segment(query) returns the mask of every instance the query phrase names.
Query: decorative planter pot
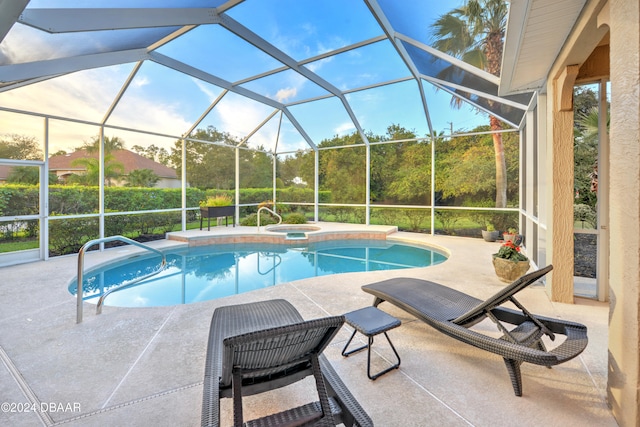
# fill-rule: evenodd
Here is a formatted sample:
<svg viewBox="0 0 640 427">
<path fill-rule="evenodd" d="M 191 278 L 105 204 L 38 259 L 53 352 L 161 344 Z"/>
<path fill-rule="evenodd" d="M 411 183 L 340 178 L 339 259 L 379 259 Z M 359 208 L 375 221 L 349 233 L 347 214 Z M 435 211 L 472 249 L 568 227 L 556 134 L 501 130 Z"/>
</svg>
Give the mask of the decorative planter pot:
<svg viewBox="0 0 640 427">
<path fill-rule="evenodd" d="M 530 266 L 529 260 L 525 261 L 514 261 L 501 258 L 493 257 L 493 263 L 496 274 L 501 281 L 510 283 L 522 276 L 529 270 Z"/>
<path fill-rule="evenodd" d="M 235 206 L 232 205 L 228 206 L 221 206 L 205 207 L 201 207 L 201 215 L 206 218 L 211 217 L 211 218 L 227 216 L 233 216 L 235 213 Z"/>
<path fill-rule="evenodd" d="M 493 231 L 481 230 L 483 239 L 488 242 L 495 242 L 499 237 L 499 231 L 495 230 Z"/>
<path fill-rule="evenodd" d="M 201 207 L 200 210 L 201 214 L 200 223 L 200 230 L 203 226 L 203 219 L 206 218 L 208 219 L 208 231 L 210 228 L 210 219 L 213 218 L 225 217 L 225 226 L 228 225 L 227 220 L 229 216 L 233 218 L 233 226 L 235 226 L 235 206 L 231 205 L 229 206 L 225 206 Z"/>
</svg>

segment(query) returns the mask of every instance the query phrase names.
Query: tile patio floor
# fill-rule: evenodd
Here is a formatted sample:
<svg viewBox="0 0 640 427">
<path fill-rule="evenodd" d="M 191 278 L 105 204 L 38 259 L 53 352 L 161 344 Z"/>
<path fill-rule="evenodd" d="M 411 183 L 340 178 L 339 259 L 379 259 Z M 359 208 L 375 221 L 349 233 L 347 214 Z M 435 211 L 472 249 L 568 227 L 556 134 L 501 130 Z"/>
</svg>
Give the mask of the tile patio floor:
<svg viewBox="0 0 640 427">
<path fill-rule="evenodd" d="M 484 299 L 504 285 L 496 278 L 489 258 L 499 245 L 475 239 L 420 235 L 400 232 L 389 236 L 448 248 L 452 256 L 441 265 L 420 269 L 345 274 L 306 279 L 217 300 L 169 307 L 141 308 L 105 307 L 102 315 L 96 317 L 94 305 L 84 304 L 84 322 L 76 325 L 76 300 L 67 292 L 67 284 L 76 276 L 77 256 L 62 257 L 40 262 L 0 268 L 0 401 L 14 404 L 31 403 L 47 412 L 0 412 L 1 426 L 197 426 L 200 422 L 203 368 L 210 317 L 216 306 L 275 298 L 288 299 L 306 319 L 343 313 L 372 304 L 372 297 L 360 290 L 360 285 L 397 276 L 421 277 L 447 285 Z M 608 304 L 580 298 L 573 305 L 550 302 L 542 285 L 535 285 L 521 292 L 519 300 L 534 313 L 576 321 L 588 325 L 590 343 L 582 356 L 552 369 L 523 364 L 523 397 L 515 397 L 502 358 L 450 339 L 387 303 L 379 307 L 402 320 L 402 326 L 388 332 L 403 360 L 399 369 L 370 382 L 366 376 L 366 352 L 345 359 L 339 354 L 351 331 L 345 326 L 325 353 L 377 426 L 617 426 L 606 403 Z M 294 403 L 313 398 L 308 380 L 297 385 L 247 399 L 246 413 L 250 417 L 278 411 L 280 402 Z M 84 265 L 88 268 L 111 258 L 128 255 L 137 248 L 123 247 L 87 254 Z M 374 369 L 383 367 L 392 358 L 384 340 L 375 342 Z M 213 227 L 210 233 L 242 233 L 242 227 Z M 223 425 L 231 424 L 231 404 L 223 401 Z M 151 243 L 156 248 L 176 244 L 166 240 Z M 189 237 L 209 233 L 205 231 L 189 231 Z M 483 322 L 476 328 L 492 328 L 491 324 Z"/>
</svg>

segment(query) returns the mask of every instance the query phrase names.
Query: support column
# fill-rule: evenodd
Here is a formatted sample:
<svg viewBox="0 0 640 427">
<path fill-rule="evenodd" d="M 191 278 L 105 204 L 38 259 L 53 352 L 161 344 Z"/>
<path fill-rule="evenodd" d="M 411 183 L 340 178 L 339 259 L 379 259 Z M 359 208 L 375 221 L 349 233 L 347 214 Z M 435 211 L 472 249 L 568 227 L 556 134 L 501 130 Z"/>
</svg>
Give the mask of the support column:
<svg viewBox="0 0 640 427">
<path fill-rule="evenodd" d="M 235 204 L 236 208 L 235 217 L 235 223 L 240 225 L 240 201 L 241 203 L 240 196 L 240 150 L 237 146 L 235 149 Z"/>
<path fill-rule="evenodd" d="M 573 90 L 576 76 L 579 70 L 579 65 L 571 65 L 566 67 L 562 72 L 553 82 L 553 104 L 551 122 L 552 122 L 549 154 L 552 177 L 547 181 L 551 183 L 550 200 L 548 200 L 549 212 L 549 233 L 551 240 L 549 247 L 549 259 L 554 267 L 551 278 L 547 283 L 547 290 L 552 301 L 567 303 L 574 303 L 573 287 L 574 263 L 574 231 L 573 214 L 574 180 Z"/>
<path fill-rule="evenodd" d="M 610 147 L 610 238 L 612 243 L 610 247 L 610 308 L 609 329 L 608 402 L 619 425 L 624 427 L 640 426 L 640 326 L 640 293 L 640 143 L 640 99 L 639 92 L 640 70 L 640 6 L 637 1 L 611 0 L 609 4 L 610 22 L 610 66 L 611 88 Z"/>
</svg>

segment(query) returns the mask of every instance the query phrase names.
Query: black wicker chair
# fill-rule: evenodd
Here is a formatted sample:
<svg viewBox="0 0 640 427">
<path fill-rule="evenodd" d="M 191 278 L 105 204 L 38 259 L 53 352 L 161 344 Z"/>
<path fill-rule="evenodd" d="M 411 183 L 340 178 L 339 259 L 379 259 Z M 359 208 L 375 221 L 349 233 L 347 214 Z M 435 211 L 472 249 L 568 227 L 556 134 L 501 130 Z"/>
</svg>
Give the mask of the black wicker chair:
<svg viewBox="0 0 640 427">
<path fill-rule="evenodd" d="M 587 346 L 587 329 L 584 325 L 572 322 L 533 315 L 515 299 L 514 294 L 537 281 L 552 269 L 550 265 L 546 267 L 523 276 L 487 300 L 483 301 L 453 289 L 429 281 L 411 278 L 395 278 L 363 286 L 363 290 L 374 295 L 374 307 L 386 301 L 404 310 L 443 333 L 456 339 L 484 350 L 495 353 L 503 357 L 512 382 L 515 395 L 522 396 L 522 385 L 520 365 L 524 362 L 550 367 L 565 362 L 579 355 Z M 488 317 L 494 321 L 503 335 L 499 338 L 484 335 L 468 328 Z M 556 334 L 566 336 L 565 340 L 557 347 L 547 350 L 541 339 L 545 334 L 553 341 Z M 499 306 L 508 301 L 512 302 L 519 310 Z"/>
<path fill-rule="evenodd" d="M 330 342 L 343 324 L 344 317 L 340 316 L 304 321 L 295 308 L 285 300 L 271 300 L 253 303 L 220 307 L 215 310 L 211 323 L 205 368 L 202 413 L 202 426 L 218 426 L 220 411 L 219 399 L 233 397 L 234 426 L 264 426 L 335 425 L 341 423 L 347 426 L 373 426 L 371 420 L 349 391 L 321 352 Z M 242 397 L 276 389 L 293 383 L 310 375 L 314 375 L 319 401 L 244 423 L 242 411 Z"/>
</svg>

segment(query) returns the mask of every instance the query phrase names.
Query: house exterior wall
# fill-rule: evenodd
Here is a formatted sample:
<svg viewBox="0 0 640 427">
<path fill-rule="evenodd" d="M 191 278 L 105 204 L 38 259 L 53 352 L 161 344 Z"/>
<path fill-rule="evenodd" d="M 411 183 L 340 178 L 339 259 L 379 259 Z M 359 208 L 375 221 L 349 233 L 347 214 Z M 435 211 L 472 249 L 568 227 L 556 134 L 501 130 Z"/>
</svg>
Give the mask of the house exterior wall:
<svg viewBox="0 0 640 427">
<path fill-rule="evenodd" d="M 609 0 L 609 24 L 611 36 L 610 51 L 611 106 L 610 127 L 610 202 L 609 206 L 610 226 L 610 309 L 608 401 L 620 426 L 640 426 L 640 359 L 640 318 L 639 314 L 640 304 L 640 143 L 640 5 L 638 1 L 620 0 Z"/>
<path fill-rule="evenodd" d="M 157 188 L 181 188 L 181 180 L 179 179 L 175 179 L 161 178 L 155 186 Z"/>
<path fill-rule="evenodd" d="M 538 185 L 548 193 L 541 201 L 544 205 L 539 214 L 538 243 L 544 247 L 545 235 L 548 246 L 547 263 L 554 263 L 554 270 L 547 281 L 547 289 L 552 301 L 573 302 L 573 273 L 567 267 L 573 264 L 566 259 L 572 259 L 573 217 L 571 194 L 573 187 L 573 107 L 572 92 L 577 70 L 590 59 L 600 61 L 589 66 L 597 79 L 609 79 L 611 83 L 611 99 L 610 134 L 606 144 L 600 148 L 606 151 L 599 159 L 605 163 L 598 171 L 608 176 L 603 181 L 601 207 L 606 212 L 601 217 L 601 238 L 608 238 L 609 252 L 600 254 L 605 260 L 608 273 L 598 279 L 607 282 L 609 288 L 610 314 L 608 341 L 608 373 L 607 396 L 608 402 L 619 425 L 640 427 L 640 7 L 638 1 L 618 0 L 593 0 L 586 3 L 580 20 L 558 56 L 547 78 L 546 92 L 538 96 L 539 120 L 538 143 L 546 148 L 546 155 L 540 150 L 541 166 L 545 173 L 540 175 Z M 603 47 L 593 45 L 588 36 L 608 30 L 610 39 L 608 76 L 600 74 L 605 68 L 601 63 L 605 58 Z M 530 161 L 532 153 L 528 152 L 526 161 Z"/>
<path fill-rule="evenodd" d="M 548 224 L 549 263 L 554 263 L 554 271 L 547 283 L 549 293 L 553 301 L 570 302 L 573 298 L 572 272 L 564 268 L 558 269 L 568 258 L 572 258 L 573 212 L 570 193 L 573 188 L 573 102 L 571 95 L 575 78 L 575 67 L 580 67 L 598 47 L 585 42 L 581 35 L 591 35 L 608 27 L 610 42 L 609 77 L 611 88 L 609 151 L 601 159 L 608 160 L 607 167 L 599 168 L 602 174 L 608 169 L 609 186 L 600 190 L 609 194 L 601 199 L 609 217 L 599 225 L 607 228 L 601 236 L 608 236 L 610 251 L 606 255 L 609 276 L 601 278 L 609 283 L 610 317 L 608 343 L 608 402 L 619 425 L 640 427 L 640 144 L 640 2 L 625 0 L 593 0 L 586 3 L 581 17 L 558 57 L 548 76 L 546 103 L 540 96 L 539 103 L 545 105 L 549 112 L 538 115 L 541 119 L 546 118 L 547 133 L 540 136 L 547 148 L 546 178 L 549 183 L 546 210 L 540 221 Z"/>
</svg>

